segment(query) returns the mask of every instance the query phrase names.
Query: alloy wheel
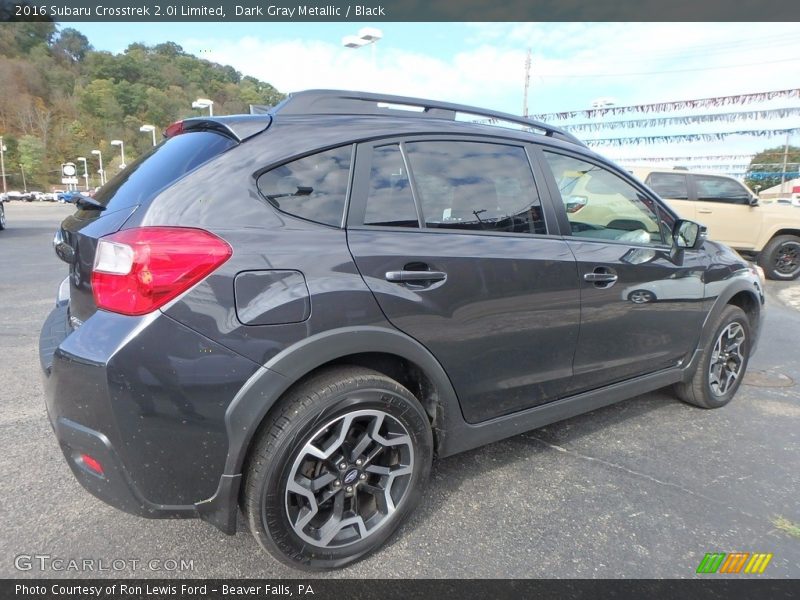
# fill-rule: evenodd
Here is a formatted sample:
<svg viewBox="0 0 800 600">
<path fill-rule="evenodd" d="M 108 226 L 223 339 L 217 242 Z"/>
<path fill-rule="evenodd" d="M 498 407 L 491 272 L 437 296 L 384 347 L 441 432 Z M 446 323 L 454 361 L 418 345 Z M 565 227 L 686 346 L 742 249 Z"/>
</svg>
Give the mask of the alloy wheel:
<svg viewBox="0 0 800 600">
<path fill-rule="evenodd" d="M 372 535 L 388 521 L 406 495 L 414 470 L 414 454 L 411 437 L 403 424 L 393 416 L 380 410 L 357 410 L 335 418 L 316 431 L 298 452 L 290 470 L 285 492 L 286 513 L 293 531 L 306 543 L 322 548 L 339 548 L 356 543 Z"/>
<path fill-rule="evenodd" d="M 718 337 L 713 349 L 709 366 L 709 385 L 712 393 L 716 396 L 722 396 L 726 394 L 740 377 L 745 360 L 744 347 L 746 339 L 745 330 L 739 322 L 732 322 L 725 327 Z"/>
<path fill-rule="evenodd" d="M 775 270 L 782 275 L 794 275 L 800 268 L 800 246 L 797 242 L 787 241 L 780 246 L 777 251 L 775 261 Z"/>
</svg>

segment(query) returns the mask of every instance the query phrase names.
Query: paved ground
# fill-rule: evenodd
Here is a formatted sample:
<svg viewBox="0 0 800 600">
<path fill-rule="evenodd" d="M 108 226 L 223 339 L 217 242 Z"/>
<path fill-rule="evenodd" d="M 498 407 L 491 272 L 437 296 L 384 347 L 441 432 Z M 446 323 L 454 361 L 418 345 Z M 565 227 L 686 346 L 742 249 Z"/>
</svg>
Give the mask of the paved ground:
<svg viewBox="0 0 800 600">
<path fill-rule="evenodd" d="M 800 387 L 793 382 L 800 381 L 800 313 L 778 297 L 799 297 L 800 284 L 769 284 L 770 305 L 760 350 L 751 363 L 750 382 L 727 408 L 708 412 L 682 404 L 663 390 L 439 462 L 434 468 L 431 485 L 419 509 L 386 549 L 337 575 L 347 577 L 690 577 L 706 551 L 774 552 L 774 557 L 764 576 L 800 578 L 800 539 L 785 532 L 776 523 L 800 523 Z M 40 385 L 37 346 L 39 327 L 51 307 L 56 289 L 67 268 L 53 254 L 50 243 L 57 222 L 69 213 L 69 206 L 7 203 L 9 229 L 0 233 L 0 470 L 4 477 L 0 507 L 0 576 L 76 576 L 75 572 L 17 571 L 14 565 L 15 556 L 39 554 L 59 558 L 102 559 L 109 569 L 114 559 L 126 561 L 124 570 L 104 572 L 109 575 L 165 576 L 146 567 L 150 560 L 190 559 L 195 569 L 182 575 L 205 577 L 302 577 L 260 553 L 254 541 L 244 529 L 232 538 L 199 521 L 149 521 L 121 513 L 94 499 L 75 482 L 60 453 L 45 415 Z M 133 571 L 130 559 L 141 561 Z"/>
</svg>

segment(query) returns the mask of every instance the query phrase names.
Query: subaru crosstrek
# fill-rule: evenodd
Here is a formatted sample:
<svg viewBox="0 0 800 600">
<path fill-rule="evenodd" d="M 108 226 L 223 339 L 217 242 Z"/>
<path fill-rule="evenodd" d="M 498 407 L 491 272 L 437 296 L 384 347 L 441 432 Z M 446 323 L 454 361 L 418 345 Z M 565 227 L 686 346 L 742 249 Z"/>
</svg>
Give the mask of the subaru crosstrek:
<svg viewBox="0 0 800 600">
<path fill-rule="evenodd" d="M 703 408 L 727 405 L 740 385 L 758 337 L 765 299 L 760 272 L 727 247 L 706 239 L 702 226 L 679 217 L 647 187 L 564 131 L 521 117 L 448 103 L 354 92 L 310 91 L 294 94 L 264 114 L 187 119 L 167 127 L 165 140 L 106 184 L 94 198 L 77 197 L 75 213 L 64 220 L 54 238 L 55 252 L 70 266 L 40 340 L 49 416 L 67 462 L 83 487 L 112 506 L 145 517 L 199 517 L 234 535 L 240 507 L 259 545 L 287 564 L 312 569 L 340 567 L 384 544 L 422 496 L 434 456 L 448 456 L 668 385 L 680 399 Z"/>
</svg>

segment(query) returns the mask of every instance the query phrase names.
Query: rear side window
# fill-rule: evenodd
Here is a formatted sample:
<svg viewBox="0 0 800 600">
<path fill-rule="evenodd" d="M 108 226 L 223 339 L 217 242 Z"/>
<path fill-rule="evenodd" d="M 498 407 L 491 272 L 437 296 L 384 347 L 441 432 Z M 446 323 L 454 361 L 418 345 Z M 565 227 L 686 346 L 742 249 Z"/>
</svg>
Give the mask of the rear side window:
<svg viewBox="0 0 800 600">
<path fill-rule="evenodd" d="M 376 226 L 418 227 L 419 223 L 409 180 L 403 158 L 398 145 L 389 145 L 375 148 L 373 152 L 369 187 L 364 224 Z"/>
<path fill-rule="evenodd" d="M 687 178 L 685 174 L 671 173 L 651 173 L 644 182 L 661 197 L 666 199 L 685 200 L 689 199 L 688 193 Z"/>
<path fill-rule="evenodd" d="M 260 192 L 272 205 L 284 212 L 307 220 L 337 227 L 341 226 L 350 173 L 352 146 L 344 146 L 305 157 L 282 165 L 262 174 L 258 179 L 257 184 Z"/>
<path fill-rule="evenodd" d="M 207 131 L 186 133 L 170 138 L 153 148 L 123 170 L 99 190 L 94 199 L 111 210 L 116 210 L 133 206 L 146 202 L 153 197 L 161 190 L 196 168 L 235 145 L 235 141 L 221 134 Z"/>
<path fill-rule="evenodd" d="M 426 227 L 514 233 L 545 234 L 546 230 L 539 198 L 525 151 L 522 147 L 480 142 L 432 141 L 404 144 L 419 197 Z"/>
<path fill-rule="evenodd" d="M 720 177 L 694 175 L 697 198 L 698 200 L 736 204 L 749 204 L 751 195 L 743 185 L 733 180 Z"/>
</svg>

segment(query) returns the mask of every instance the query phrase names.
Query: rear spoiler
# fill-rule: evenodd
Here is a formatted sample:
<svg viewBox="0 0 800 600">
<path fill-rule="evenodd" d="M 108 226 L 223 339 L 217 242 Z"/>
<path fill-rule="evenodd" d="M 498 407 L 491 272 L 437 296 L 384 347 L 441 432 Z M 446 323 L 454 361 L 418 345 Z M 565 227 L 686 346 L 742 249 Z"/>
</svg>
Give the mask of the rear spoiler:
<svg viewBox="0 0 800 600">
<path fill-rule="evenodd" d="M 266 113 L 256 115 L 238 115 L 214 117 L 198 117 L 185 119 L 174 123 L 167 127 L 163 134 L 165 138 L 170 138 L 180 134 L 196 131 L 214 131 L 235 140 L 240 143 L 266 130 L 272 122 L 272 117 Z"/>
</svg>

